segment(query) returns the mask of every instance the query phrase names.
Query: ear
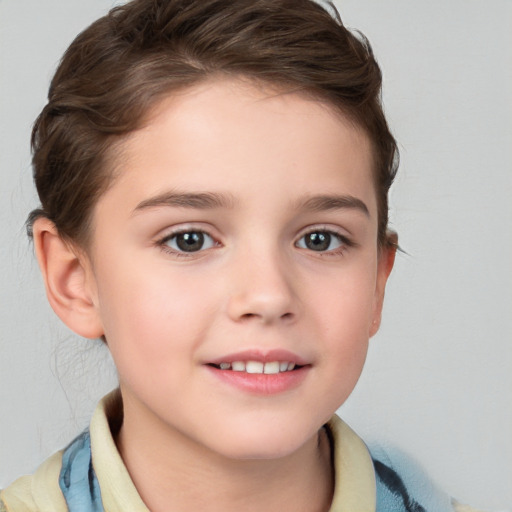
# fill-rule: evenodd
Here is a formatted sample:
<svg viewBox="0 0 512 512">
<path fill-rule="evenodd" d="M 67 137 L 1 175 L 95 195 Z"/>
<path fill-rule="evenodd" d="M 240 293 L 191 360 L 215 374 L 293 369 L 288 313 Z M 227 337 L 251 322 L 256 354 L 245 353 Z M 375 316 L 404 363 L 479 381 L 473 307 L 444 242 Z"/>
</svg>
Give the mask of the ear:
<svg viewBox="0 0 512 512">
<path fill-rule="evenodd" d="M 45 218 L 39 218 L 33 224 L 33 236 L 36 254 L 45 284 L 47 297 L 52 308 L 62 321 L 78 335 L 88 338 L 100 338 L 103 334 L 103 330 L 96 304 L 96 288 L 92 271 L 89 260 L 83 251 L 80 251 L 70 243 L 62 239 L 53 223 Z"/>
<path fill-rule="evenodd" d="M 393 268 L 398 244 L 398 235 L 393 232 L 389 232 L 387 235 L 386 245 L 380 249 L 377 270 L 377 274 L 375 294 L 373 315 L 369 333 L 370 337 L 376 334 L 380 326 L 386 285 L 389 276 Z"/>
</svg>

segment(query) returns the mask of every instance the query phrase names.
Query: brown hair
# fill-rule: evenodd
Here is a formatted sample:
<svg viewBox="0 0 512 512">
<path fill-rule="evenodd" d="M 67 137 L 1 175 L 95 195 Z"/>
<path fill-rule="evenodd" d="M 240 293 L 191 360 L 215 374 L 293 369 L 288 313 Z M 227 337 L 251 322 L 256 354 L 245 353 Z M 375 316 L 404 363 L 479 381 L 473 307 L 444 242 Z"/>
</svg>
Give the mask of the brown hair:
<svg viewBox="0 0 512 512">
<path fill-rule="evenodd" d="M 140 127 L 149 109 L 165 94 L 201 82 L 219 74 L 250 79 L 311 95 L 341 111 L 366 131 L 374 147 L 375 179 L 379 215 L 378 238 L 380 246 L 389 241 L 386 233 L 388 218 L 388 190 L 395 176 L 398 160 L 396 143 L 388 128 L 380 101 L 381 73 L 368 42 L 362 34 L 354 34 L 344 27 L 334 6 L 329 2 L 327 7 L 333 14 L 312 0 L 134 0 L 124 5 L 116 7 L 77 36 L 64 55 L 50 86 L 47 104 L 37 119 L 32 133 L 33 171 L 41 207 L 31 213 L 27 222 L 29 234 L 34 220 L 41 216 L 50 218 L 62 236 L 81 245 L 87 244 L 92 211 L 96 201 L 112 182 L 115 153 L 112 149 L 122 136 Z"/>
</svg>

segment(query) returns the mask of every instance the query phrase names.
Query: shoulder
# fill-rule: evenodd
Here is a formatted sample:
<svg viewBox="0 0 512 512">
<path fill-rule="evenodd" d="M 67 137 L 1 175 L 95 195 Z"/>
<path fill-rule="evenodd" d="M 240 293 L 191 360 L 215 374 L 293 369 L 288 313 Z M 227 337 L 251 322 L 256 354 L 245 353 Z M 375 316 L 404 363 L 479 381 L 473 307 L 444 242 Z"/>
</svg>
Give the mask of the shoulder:
<svg viewBox="0 0 512 512">
<path fill-rule="evenodd" d="M 63 450 L 57 453 L 45 461 L 33 475 L 21 477 L 0 493 L 0 512 L 61 512 L 89 510 L 102 510 L 99 487 L 92 465 L 89 430 L 86 430 L 78 436 Z"/>
<path fill-rule="evenodd" d="M 371 445 L 369 449 L 375 469 L 377 502 L 377 512 L 397 511 L 401 510 L 409 512 L 480 512 L 475 509 L 459 503 L 439 488 L 436 484 L 427 474 L 417 461 L 397 448 L 388 446 L 384 448 L 380 445 Z"/>
<path fill-rule="evenodd" d="M 330 512 L 341 510 L 351 510 L 379 512 L 480 512 L 473 508 L 460 504 L 439 488 L 414 459 L 395 447 L 379 444 L 367 444 L 337 416 L 333 416 L 326 426 L 330 437 L 335 477 L 335 489 L 332 506 Z"/>
<path fill-rule="evenodd" d="M 67 512 L 67 507 L 59 485 L 59 477 L 62 465 L 62 451 L 56 453 L 44 462 L 41 465 L 33 475 L 28 476 L 24 476 L 18 479 L 5 489 L 0 492 L 0 512 Z"/>
</svg>

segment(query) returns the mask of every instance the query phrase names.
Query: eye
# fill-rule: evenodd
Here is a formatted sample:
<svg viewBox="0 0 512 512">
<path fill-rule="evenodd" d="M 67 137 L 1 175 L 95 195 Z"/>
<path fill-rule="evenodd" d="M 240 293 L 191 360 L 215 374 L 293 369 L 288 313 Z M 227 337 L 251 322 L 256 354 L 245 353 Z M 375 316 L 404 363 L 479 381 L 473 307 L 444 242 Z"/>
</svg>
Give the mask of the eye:
<svg viewBox="0 0 512 512">
<path fill-rule="evenodd" d="M 296 244 L 296 246 L 303 249 L 307 249 L 318 252 L 334 251 L 344 246 L 349 246 L 351 245 L 348 239 L 334 232 L 323 230 L 319 230 L 310 232 L 301 237 Z"/>
<path fill-rule="evenodd" d="M 212 237 L 206 233 L 201 231 L 186 231 L 182 232 L 176 233 L 167 237 L 162 241 L 162 245 L 166 246 L 177 252 L 190 253 L 196 252 L 214 247 L 216 244 Z"/>
</svg>

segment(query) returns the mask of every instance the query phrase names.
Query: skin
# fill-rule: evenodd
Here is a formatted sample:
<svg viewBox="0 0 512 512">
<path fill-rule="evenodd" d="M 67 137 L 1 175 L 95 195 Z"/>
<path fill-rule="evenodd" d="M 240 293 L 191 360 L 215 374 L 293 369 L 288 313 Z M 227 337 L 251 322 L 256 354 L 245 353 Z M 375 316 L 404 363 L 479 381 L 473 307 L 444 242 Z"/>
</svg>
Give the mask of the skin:
<svg viewBox="0 0 512 512">
<path fill-rule="evenodd" d="M 85 337 L 105 336 L 119 374 L 125 417 L 116 443 L 139 493 L 152 511 L 166 510 L 171 501 L 178 510 L 328 510 L 333 491 L 328 442 L 320 429 L 352 391 L 363 367 L 370 338 L 378 330 L 386 281 L 393 265 L 394 250 L 377 248 L 377 203 L 372 177 L 372 158 L 369 140 L 364 133 L 326 105 L 296 94 L 280 94 L 240 81 L 214 81 L 161 101 L 144 128 L 130 135 L 122 146 L 119 175 L 94 208 L 92 244 L 83 252 L 62 241 L 49 221 L 41 218 L 34 227 L 36 247 L 51 304 L 66 324 Z M 305 368 L 300 383 L 277 393 L 255 393 L 223 381 L 209 363 L 226 359 L 229 354 L 250 350 L 257 358 L 279 348 L 299 358 Z M 205 243 L 199 251 L 180 252 L 176 232 L 204 233 Z M 190 201 L 190 194 L 217 194 L 215 205 Z M 332 237 L 328 246 L 310 248 L 311 234 Z M 336 196 L 335 207 L 326 208 L 325 196 Z"/>
</svg>

